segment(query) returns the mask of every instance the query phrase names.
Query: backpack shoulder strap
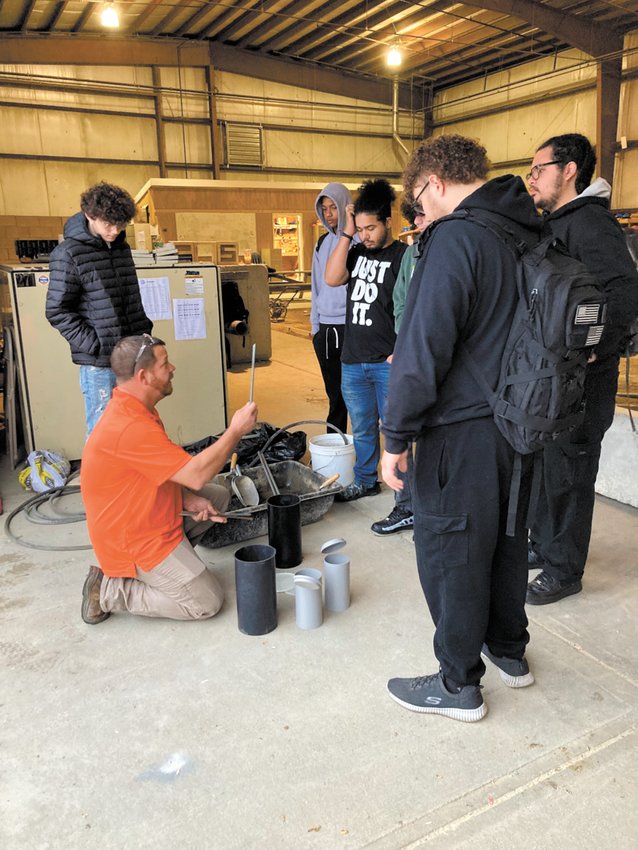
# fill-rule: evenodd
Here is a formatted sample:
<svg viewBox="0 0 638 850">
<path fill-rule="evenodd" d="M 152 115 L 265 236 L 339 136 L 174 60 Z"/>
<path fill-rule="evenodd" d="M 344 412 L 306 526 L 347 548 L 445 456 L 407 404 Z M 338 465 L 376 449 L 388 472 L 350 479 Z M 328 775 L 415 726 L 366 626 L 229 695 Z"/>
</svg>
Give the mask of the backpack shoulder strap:
<svg viewBox="0 0 638 850">
<path fill-rule="evenodd" d="M 523 240 L 517 237 L 515 233 L 503 223 L 501 217 L 486 210 L 481 210 L 462 208 L 451 215 L 455 218 L 464 219 L 480 226 L 492 233 L 516 255 L 517 259 L 529 249 L 527 243 Z"/>
<path fill-rule="evenodd" d="M 325 231 L 318 239 L 318 240 L 315 247 L 315 251 L 318 252 L 322 244 L 328 235 L 328 231 Z"/>
</svg>

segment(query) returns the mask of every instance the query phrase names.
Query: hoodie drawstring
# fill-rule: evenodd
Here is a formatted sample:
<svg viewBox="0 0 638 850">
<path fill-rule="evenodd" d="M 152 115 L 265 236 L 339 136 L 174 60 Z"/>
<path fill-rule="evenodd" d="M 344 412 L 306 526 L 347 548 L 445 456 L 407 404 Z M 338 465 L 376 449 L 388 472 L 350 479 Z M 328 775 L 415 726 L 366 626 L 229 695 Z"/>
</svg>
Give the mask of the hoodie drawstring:
<svg viewBox="0 0 638 850">
<path fill-rule="evenodd" d="M 325 342 L 325 356 L 327 360 L 329 357 L 329 335 L 331 331 L 334 336 L 334 345 L 335 351 L 339 351 L 339 338 L 337 329 L 333 325 L 326 329 Z"/>
</svg>

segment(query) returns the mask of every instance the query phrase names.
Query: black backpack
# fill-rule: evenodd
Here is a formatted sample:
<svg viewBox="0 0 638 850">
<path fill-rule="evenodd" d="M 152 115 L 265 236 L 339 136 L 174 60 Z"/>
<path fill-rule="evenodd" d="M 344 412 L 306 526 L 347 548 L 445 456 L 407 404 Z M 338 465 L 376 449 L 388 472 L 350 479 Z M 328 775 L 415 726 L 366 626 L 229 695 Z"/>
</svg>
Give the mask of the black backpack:
<svg viewBox="0 0 638 850">
<path fill-rule="evenodd" d="M 565 443 L 584 418 L 583 392 L 587 362 L 593 348 L 600 340 L 604 327 L 607 296 L 583 263 L 571 257 L 560 240 L 548 236 L 531 248 L 486 213 L 460 209 L 438 221 L 459 219 L 473 222 L 494 234 L 516 257 L 518 302 L 502 358 L 499 380 L 495 390 L 488 384 L 478 364 L 465 347 L 461 348 L 462 357 L 484 393 L 492 409 L 497 427 L 517 453 L 510 495 L 508 534 L 513 532 L 520 483 L 521 457 L 538 451 L 551 444 Z M 529 510 L 534 508 L 537 500 L 540 477 L 536 466 Z"/>
</svg>

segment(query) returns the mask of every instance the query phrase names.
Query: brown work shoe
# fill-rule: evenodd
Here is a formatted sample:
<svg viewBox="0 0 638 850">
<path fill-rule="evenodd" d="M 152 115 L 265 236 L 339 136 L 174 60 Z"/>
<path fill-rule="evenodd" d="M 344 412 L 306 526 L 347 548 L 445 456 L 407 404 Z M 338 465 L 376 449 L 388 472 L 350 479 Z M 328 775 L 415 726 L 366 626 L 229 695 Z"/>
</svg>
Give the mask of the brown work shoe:
<svg viewBox="0 0 638 850">
<path fill-rule="evenodd" d="M 100 589 L 103 576 L 102 570 L 96 566 L 91 566 L 85 581 L 83 588 L 83 595 L 81 613 L 82 618 L 84 622 L 91 625 L 100 623 L 110 616 L 110 612 L 103 611 L 100 606 Z"/>
</svg>

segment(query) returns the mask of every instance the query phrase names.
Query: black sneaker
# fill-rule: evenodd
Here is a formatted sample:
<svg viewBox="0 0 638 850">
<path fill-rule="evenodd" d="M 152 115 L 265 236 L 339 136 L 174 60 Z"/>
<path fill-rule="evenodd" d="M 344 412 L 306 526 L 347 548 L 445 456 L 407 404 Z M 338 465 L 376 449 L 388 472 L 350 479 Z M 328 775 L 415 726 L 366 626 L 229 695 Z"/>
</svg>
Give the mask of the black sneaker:
<svg viewBox="0 0 638 850">
<path fill-rule="evenodd" d="M 542 558 L 534 548 L 530 544 L 528 547 L 528 569 L 542 569 L 547 565 Z"/>
<path fill-rule="evenodd" d="M 526 659 L 518 660 L 505 657 L 499 657 L 492 654 L 486 644 L 484 644 L 481 651 L 482 656 L 491 662 L 498 668 L 502 680 L 508 687 L 515 688 L 521 688 L 529 686 L 535 682 L 534 677 L 530 671 Z"/>
<path fill-rule="evenodd" d="M 335 501 L 352 501 L 364 497 L 377 495 L 380 491 L 380 486 L 377 481 L 373 485 L 369 486 L 355 482 L 353 482 L 335 495 Z"/>
<path fill-rule="evenodd" d="M 374 534 L 381 536 L 392 534 L 414 526 L 414 517 L 412 511 L 400 506 L 396 506 L 388 516 L 372 524 L 371 529 Z"/>
<path fill-rule="evenodd" d="M 528 585 L 526 599 L 527 604 L 538 605 L 550 604 L 571 595 L 579 593 L 582 589 L 582 584 L 580 579 L 573 581 L 562 581 L 550 575 L 549 573 L 542 571 Z"/>
<path fill-rule="evenodd" d="M 411 679 L 405 678 L 395 678 L 388 681 L 387 688 L 392 699 L 409 710 L 422 713 L 431 713 L 444 715 L 454 719 L 466 722 L 475 722 L 483 718 L 487 713 L 487 707 L 482 698 L 480 686 L 471 685 L 462 687 L 459 693 L 452 693 L 446 687 L 441 673 Z"/>
</svg>

